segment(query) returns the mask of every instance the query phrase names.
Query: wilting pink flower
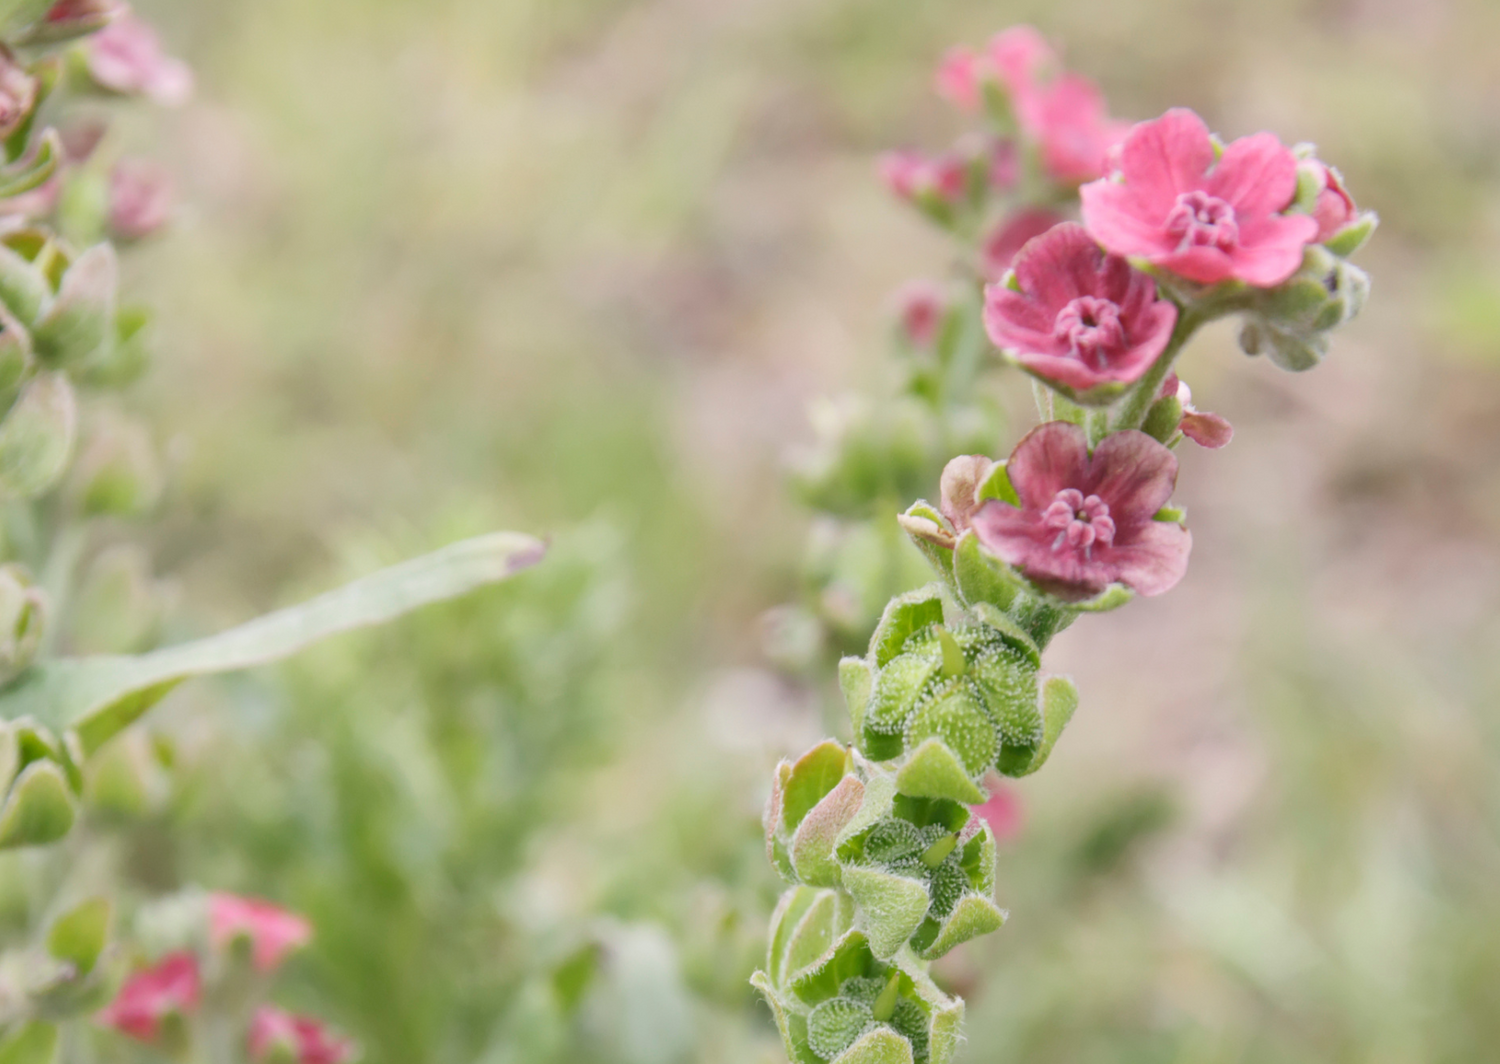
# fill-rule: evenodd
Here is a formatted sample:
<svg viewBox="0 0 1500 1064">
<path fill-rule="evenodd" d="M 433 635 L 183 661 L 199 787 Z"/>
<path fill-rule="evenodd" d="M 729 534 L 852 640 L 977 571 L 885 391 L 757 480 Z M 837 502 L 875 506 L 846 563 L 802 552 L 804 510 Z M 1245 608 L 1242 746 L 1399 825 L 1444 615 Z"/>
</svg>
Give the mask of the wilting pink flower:
<svg viewBox="0 0 1500 1064">
<path fill-rule="evenodd" d="M 1015 260 L 1013 268 L 1017 291 L 1005 284 L 991 284 L 985 290 L 984 324 L 994 344 L 1011 353 L 1026 370 L 1045 380 L 1084 392 L 1102 385 L 1129 383 L 1143 375 L 1167 344 L 1178 314 L 1174 304 L 1157 298 L 1155 282 L 1117 255 L 1106 255 L 1081 225 L 1063 222 L 1027 243 Z"/>
<path fill-rule="evenodd" d="M 254 1013 L 247 1039 L 249 1055 L 253 1061 L 263 1061 L 278 1049 L 290 1054 L 299 1064 L 344 1064 L 357 1058 L 357 1048 L 351 1040 L 334 1035 L 318 1021 L 309 1017 L 294 1015 L 271 1006 L 262 1006 Z"/>
<path fill-rule="evenodd" d="M 1140 257 L 1193 281 L 1211 284 L 1234 277 L 1256 286 L 1271 287 L 1284 281 L 1301 266 L 1304 246 L 1316 237 L 1319 223 L 1307 215 L 1283 215 L 1297 189 L 1297 161 L 1273 134 L 1263 133 L 1233 141 L 1218 158 L 1206 124 L 1190 109 L 1173 109 L 1160 118 L 1135 126 L 1118 153 L 1118 173 L 1082 187 L 1083 220 L 1092 234 L 1112 253 Z"/>
<path fill-rule="evenodd" d="M 1321 244 L 1358 219 L 1360 213 L 1352 197 L 1344 187 L 1342 176 L 1336 169 L 1321 162 L 1315 162 L 1321 173 L 1323 187 L 1317 197 L 1312 215 L 1318 226 L 1315 240 Z"/>
<path fill-rule="evenodd" d="M 992 775 L 988 783 L 990 793 L 987 801 L 980 805 L 970 806 L 971 810 L 982 818 L 989 826 L 996 839 L 1003 842 L 1013 839 L 1019 835 L 1024 825 L 1025 814 L 1019 791 Z"/>
<path fill-rule="evenodd" d="M 961 534 L 970 527 L 973 516 L 979 508 L 978 491 L 994 470 L 995 461 L 983 455 L 967 455 L 954 458 L 947 463 L 941 477 L 940 511 L 956 532 Z"/>
<path fill-rule="evenodd" d="M 90 75 L 101 87 L 123 94 L 142 94 L 163 105 L 176 106 L 186 102 L 192 93 L 193 75 L 187 64 L 164 53 L 158 36 L 148 24 L 128 14 L 110 23 L 87 41 L 87 62 Z"/>
<path fill-rule="evenodd" d="M 1062 215 L 1043 208 L 1023 208 L 1009 215 L 986 237 L 981 248 L 981 268 L 984 276 L 991 281 L 1000 281 L 1023 246 L 1033 238 L 1041 235 L 1065 220 Z"/>
<path fill-rule="evenodd" d="M 958 203 L 966 197 L 968 186 L 969 160 L 952 153 L 930 158 L 914 151 L 895 151 L 884 154 L 879 163 L 881 176 L 892 191 L 902 198 L 919 201 L 935 201 L 950 205 Z"/>
<path fill-rule="evenodd" d="M 1176 397 L 1183 411 L 1179 429 L 1187 438 L 1208 449 L 1218 449 L 1228 445 L 1233 440 L 1234 430 L 1230 422 L 1219 414 L 1197 410 L 1192 404 L 1192 393 L 1188 385 L 1172 373 L 1168 377 L 1160 393 L 1162 397 Z"/>
<path fill-rule="evenodd" d="M 1042 589 L 1070 601 L 1092 597 L 1117 581 L 1148 597 L 1170 590 L 1185 574 L 1192 536 L 1177 523 L 1153 520 L 1174 489 L 1178 463 L 1170 450 L 1144 433 L 1132 430 L 1107 436 L 1090 456 L 1084 430 L 1068 422 L 1055 421 L 1039 426 L 1022 439 L 1008 462 L 1007 472 L 1021 502 L 1020 509 L 1000 500 L 987 500 L 972 520 L 982 546 L 1017 568 Z"/>
<path fill-rule="evenodd" d="M 914 348 L 925 349 L 931 346 L 936 340 L 948 308 L 947 298 L 942 288 L 933 282 L 917 280 L 905 285 L 896 295 L 901 334 Z"/>
<path fill-rule="evenodd" d="M 312 926 L 306 919 L 264 901 L 216 891 L 209 898 L 210 940 L 216 949 L 227 949 L 240 939 L 249 940 L 253 964 L 264 973 L 274 970 L 287 954 L 307 944 L 312 938 Z"/>
<path fill-rule="evenodd" d="M 187 951 L 166 955 L 156 966 L 136 973 L 127 980 L 111 1004 L 98 1014 L 98 1021 L 142 1041 L 152 1041 L 158 1036 L 162 1022 L 172 1015 L 187 1016 L 197 1009 L 201 994 L 201 980 L 196 957 Z"/>
<path fill-rule="evenodd" d="M 159 167 L 141 160 L 123 160 L 112 170 L 109 193 L 109 215 L 110 227 L 116 235 L 128 239 L 141 239 L 161 228 L 170 218 L 174 198 L 173 184 L 169 175 Z"/>
</svg>

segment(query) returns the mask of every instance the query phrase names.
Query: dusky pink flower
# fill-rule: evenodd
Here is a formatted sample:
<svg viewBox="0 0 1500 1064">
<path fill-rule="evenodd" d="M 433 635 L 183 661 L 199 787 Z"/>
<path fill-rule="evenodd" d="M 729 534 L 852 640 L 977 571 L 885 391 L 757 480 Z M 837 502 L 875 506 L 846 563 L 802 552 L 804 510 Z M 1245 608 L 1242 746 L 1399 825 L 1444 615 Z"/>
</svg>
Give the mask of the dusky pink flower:
<svg viewBox="0 0 1500 1064">
<path fill-rule="evenodd" d="M 1178 314 L 1174 304 L 1157 298 L 1156 283 L 1119 256 L 1105 254 L 1081 225 L 1065 221 L 1025 244 L 1013 265 L 1016 290 L 1002 282 L 985 288 L 984 324 L 993 343 L 1010 353 L 1029 372 L 1047 381 L 1084 393 L 1101 386 L 1127 384 L 1141 377 L 1167 345 Z"/>
<path fill-rule="evenodd" d="M 1212 284 L 1232 278 L 1260 287 L 1273 287 L 1289 278 L 1301 265 L 1304 246 L 1316 238 L 1318 223 L 1310 216 L 1281 214 L 1292 202 L 1297 186 L 1297 159 L 1273 134 L 1261 133 L 1235 140 L 1218 156 L 1207 126 L 1192 110 L 1174 108 L 1158 119 L 1134 126 L 1118 152 L 1118 172 L 1081 188 L 1083 221 L 1095 238 L 1114 254 L 1139 257 L 1197 283 Z"/>
<path fill-rule="evenodd" d="M 1315 165 L 1320 171 L 1323 186 L 1316 199 L 1312 215 L 1318 226 L 1315 240 L 1320 243 L 1325 242 L 1359 218 L 1360 212 L 1354 200 L 1344 186 L 1342 176 L 1336 169 L 1316 160 Z"/>
<path fill-rule="evenodd" d="M 973 517 L 972 525 L 984 547 L 1016 568 L 1041 589 L 1071 602 L 1091 597 L 1118 582 L 1147 597 L 1168 591 L 1184 576 L 1191 547 L 1191 534 L 1177 523 L 1153 520 L 1174 490 L 1178 462 L 1170 450 L 1141 431 L 1130 430 L 1107 436 L 1090 456 L 1085 430 L 1068 422 L 1054 421 L 1035 428 L 1018 444 L 1006 467 L 1022 506 L 1018 508 L 998 499 L 988 500 Z"/>
<path fill-rule="evenodd" d="M 126 239 L 141 239 L 157 231 L 170 220 L 174 199 L 174 187 L 170 175 L 154 164 L 141 160 L 127 159 L 118 163 L 111 173 L 109 189 L 109 224 L 115 234 Z"/>
<path fill-rule="evenodd" d="M 249 898 L 216 891 L 209 896 L 209 925 L 210 941 L 216 949 L 227 950 L 239 939 L 249 940 L 253 965 L 262 972 L 269 972 L 277 968 L 287 954 L 306 945 L 312 938 L 312 926 L 305 918 L 259 899 Z"/>
<path fill-rule="evenodd" d="M 1026 243 L 1066 220 L 1062 215 L 1044 208 L 1029 207 L 1015 211 L 1000 222 L 985 239 L 981 248 L 981 270 L 986 279 L 997 283 L 1011 267 L 1017 254 Z"/>
<path fill-rule="evenodd" d="M 102 87 L 121 94 L 146 96 L 156 102 L 168 106 L 177 106 L 186 102 L 193 90 L 193 73 L 185 62 L 165 55 L 156 32 L 148 24 L 131 14 L 116 19 L 87 41 L 87 65 L 90 76 Z"/>
<path fill-rule="evenodd" d="M 899 327 L 902 335 L 911 346 L 920 349 L 928 349 L 936 340 L 948 309 L 948 300 L 941 286 L 933 282 L 924 280 L 914 280 L 903 286 L 896 296 Z"/>
<path fill-rule="evenodd" d="M 158 1036 L 163 1022 L 170 1016 L 189 1016 L 197 1009 L 201 995 L 201 981 L 197 958 L 191 952 L 177 952 L 165 956 L 154 966 L 136 973 L 129 978 L 111 1003 L 98 1014 L 97 1020 L 141 1041 L 154 1041 Z"/>
<path fill-rule="evenodd" d="M 1034 86 L 1016 96 L 1017 118 L 1023 130 L 1039 144 L 1044 168 L 1056 180 L 1065 184 L 1076 184 L 1097 179 L 1106 171 L 1109 154 L 1127 135 L 1131 125 L 1110 118 L 1105 97 L 1094 83 L 1078 74 L 1062 73 L 1049 84 Z"/>
<path fill-rule="evenodd" d="M 1181 405 L 1183 413 L 1178 428 L 1185 436 L 1206 449 L 1220 449 L 1232 442 L 1234 431 L 1232 424 L 1220 414 L 1198 410 L 1192 403 L 1192 393 L 1188 385 L 1173 372 L 1167 378 L 1160 393 L 1162 397 L 1175 397 Z"/>
<path fill-rule="evenodd" d="M 954 152 L 935 157 L 929 157 L 915 151 L 901 150 L 886 153 L 880 158 L 879 167 L 882 178 L 893 193 L 902 198 L 914 201 L 934 201 L 951 206 L 960 202 L 967 196 L 970 161 Z"/>
<path fill-rule="evenodd" d="M 247 1039 L 248 1052 L 252 1061 L 262 1061 L 278 1050 L 285 1052 L 300 1064 L 347 1064 L 358 1056 L 357 1046 L 351 1040 L 335 1035 L 320 1022 L 310 1017 L 295 1015 L 268 1005 L 259 1008 L 253 1016 Z"/>
<path fill-rule="evenodd" d="M 989 797 L 983 804 L 971 806 L 971 810 L 988 824 L 997 841 L 1003 842 L 1012 840 L 1020 834 L 1025 822 L 1025 811 L 1018 789 L 1002 781 L 999 777 L 992 774 L 988 781 Z"/>
</svg>

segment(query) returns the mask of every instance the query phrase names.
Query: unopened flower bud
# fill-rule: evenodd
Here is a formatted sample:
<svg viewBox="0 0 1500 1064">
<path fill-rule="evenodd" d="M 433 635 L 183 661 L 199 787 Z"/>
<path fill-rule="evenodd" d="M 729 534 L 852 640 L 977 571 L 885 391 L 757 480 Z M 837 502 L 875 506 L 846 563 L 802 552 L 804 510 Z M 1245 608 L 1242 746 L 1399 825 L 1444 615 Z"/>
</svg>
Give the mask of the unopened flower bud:
<svg viewBox="0 0 1500 1064">
<path fill-rule="evenodd" d="M 34 583 L 28 571 L 20 564 L 13 563 L 0 566 L 0 684 L 7 683 L 26 669 L 35 658 L 45 629 L 47 616 L 47 598 L 44 591 Z"/>
<path fill-rule="evenodd" d="M 19 500 L 36 498 L 52 487 L 62 476 L 71 455 L 77 429 L 76 400 L 72 388 L 62 373 L 43 373 L 30 380 L 0 424 L 0 498 Z"/>
<path fill-rule="evenodd" d="M 940 285 L 929 281 L 917 280 L 904 285 L 896 296 L 900 336 L 912 349 L 923 351 L 931 349 L 937 341 L 949 308 L 947 296 Z"/>
<path fill-rule="evenodd" d="M 0 43 L 0 138 L 8 137 L 21 126 L 32 112 L 37 100 L 37 81 L 19 62 L 9 48 Z"/>
<path fill-rule="evenodd" d="M 174 188 L 170 176 L 158 166 L 141 160 L 125 160 L 117 164 L 111 175 L 109 185 L 109 227 L 116 236 L 128 240 L 138 240 L 150 235 L 164 226 L 170 218 L 174 199 Z"/>
<path fill-rule="evenodd" d="M 261 1006 L 253 1016 L 246 1045 L 250 1059 L 257 1064 L 347 1064 L 357 1059 L 360 1054 L 355 1043 L 334 1033 L 317 1019 L 285 1012 L 272 1006 Z"/>
<path fill-rule="evenodd" d="M 29 28 L 22 36 L 21 43 L 29 45 L 55 43 L 80 37 L 102 29 L 128 11 L 128 4 L 121 0 L 57 0 L 42 19 Z"/>
<path fill-rule="evenodd" d="M 110 416 L 96 426 L 82 449 L 72 479 L 72 489 L 82 513 L 87 516 L 134 516 L 151 508 L 160 496 L 163 485 L 159 464 L 147 430 L 138 422 Z"/>
<path fill-rule="evenodd" d="M 114 249 L 107 242 L 91 248 L 78 257 L 63 275 L 55 298 L 37 322 L 32 334 L 37 353 L 44 363 L 59 367 L 71 367 L 84 363 L 113 337 L 118 279 L 118 264 Z"/>
</svg>

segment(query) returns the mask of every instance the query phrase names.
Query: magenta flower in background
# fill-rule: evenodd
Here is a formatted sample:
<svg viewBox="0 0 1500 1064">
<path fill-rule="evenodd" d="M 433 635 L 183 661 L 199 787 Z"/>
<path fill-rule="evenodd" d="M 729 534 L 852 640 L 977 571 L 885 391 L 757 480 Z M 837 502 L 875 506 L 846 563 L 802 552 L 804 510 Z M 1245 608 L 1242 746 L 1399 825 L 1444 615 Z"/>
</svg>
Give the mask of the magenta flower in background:
<svg viewBox="0 0 1500 1064">
<path fill-rule="evenodd" d="M 171 1016 L 187 1016 L 197 1009 L 201 995 L 201 980 L 196 957 L 187 951 L 166 955 L 157 965 L 132 975 L 125 983 L 113 1001 L 97 1017 L 98 1021 L 142 1041 L 154 1041 L 160 1032 L 162 1022 Z"/>
<path fill-rule="evenodd" d="M 1210 285 L 1233 278 L 1261 287 L 1273 287 L 1289 278 L 1301 265 L 1304 246 L 1316 238 L 1319 223 L 1307 215 L 1283 215 L 1297 191 L 1297 159 L 1273 134 L 1261 133 L 1233 141 L 1218 158 L 1207 125 L 1190 109 L 1173 109 L 1158 119 L 1133 127 L 1118 154 L 1118 172 L 1081 188 L 1083 222 L 1098 241 L 1115 254 L 1139 257 L 1190 280 Z"/>
<path fill-rule="evenodd" d="M 141 239 L 157 231 L 170 220 L 174 199 L 174 187 L 171 178 L 163 169 L 147 161 L 126 159 L 118 163 L 111 173 L 109 189 L 109 225 L 115 234 L 126 239 Z"/>
<path fill-rule="evenodd" d="M 1178 312 L 1171 302 L 1158 299 L 1155 283 L 1118 255 L 1106 255 L 1081 225 L 1063 222 L 1027 243 L 1016 257 L 1013 268 L 1017 291 L 1005 284 L 990 284 L 985 290 L 984 323 L 991 340 L 1037 377 L 1084 393 L 1101 385 L 1130 383 L 1142 376 L 1168 343 Z"/>
<path fill-rule="evenodd" d="M 1017 838 L 1024 827 L 1025 811 L 1018 789 L 1004 782 L 993 773 L 987 782 L 990 797 L 983 804 L 971 806 L 971 810 L 988 824 L 997 841 L 1004 842 Z"/>
<path fill-rule="evenodd" d="M 187 64 L 164 53 L 158 36 L 149 25 L 132 15 L 128 14 L 115 20 L 87 41 L 87 65 L 90 76 L 102 87 L 122 94 L 146 96 L 156 102 L 168 106 L 177 106 L 187 101 L 193 90 L 193 74 Z"/>
<path fill-rule="evenodd" d="M 1031 207 L 1015 211 L 1000 222 L 985 239 L 981 249 L 981 270 L 986 279 L 997 283 L 1011 267 L 1017 254 L 1026 243 L 1066 220 L 1063 216 L 1047 209 Z"/>
<path fill-rule="evenodd" d="M 351 1040 L 334 1035 L 316 1019 L 292 1014 L 271 1006 L 263 1006 L 254 1013 L 248 1035 L 247 1046 L 252 1061 L 264 1061 L 279 1049 L 300 1064 L 347 1064 L 358 1056 L 357 1046 Z"/>
<path fill-rule="evenodd" d="M 263 972 L 273 971 L 289 953 L 306 945 L 312 938 L 312 926 L 305 918 L 261 900 L 220 892 L 209 895 L 209 925 L 210 941 L 217 950 L 228 950 L 237 940 L 248 940 L 251 947 L 251 958 L 256 968 Z"/>
<path fill-rule="evenodd" d="M 930 158 L 918 152 L 904 150 L 886 153 L 879 161 L 880 174 L 887 185 L 896 195 L 909 200 L 935 200 L 951 205 L 959 202 L 967 196 L 969 161 L 958 155 L 950 154 Z"/>
<path fill-rule="evenodd" d="M 1174 490 L 1178 464 L 1170 450 L 1144 433 L 1132 430 L 1105 437 L 1091 457 L 1083 428 L 1059 420 L 1037 427 L 1020 442 L 1009 460 L 1006 471 L 1021 501 L 1020 509 L 999 500 L 988 500 L 974 516 L 972 524 L 983 547 L 1017 568 L 1042 589 L 1072 602 L 1094 596 L 1118 582 L 1146 596 L 1162 594 L 1184 576 L 1191 547 L 1191 535 L 1177 523 L 1153 520 Z"/>
</svg>

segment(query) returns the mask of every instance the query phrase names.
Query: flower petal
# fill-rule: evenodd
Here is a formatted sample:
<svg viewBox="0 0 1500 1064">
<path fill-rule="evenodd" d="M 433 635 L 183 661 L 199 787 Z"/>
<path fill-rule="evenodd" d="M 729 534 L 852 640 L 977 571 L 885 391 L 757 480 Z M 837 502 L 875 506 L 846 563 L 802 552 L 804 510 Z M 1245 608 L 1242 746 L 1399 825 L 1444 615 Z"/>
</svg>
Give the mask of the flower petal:
<svg viewBox="0 0 1500 1064">
<path fill-rule="evenodd" d="M 1066 488 L 1080 486 L 1089 468 L 1087 437 L 1080 427 L 1064 421 L 1053 421 L 1034 428 L 1016 447 L 1007 466 L 1008 474 L 1024 506 L 1029 510 L 1041 510 L 1050 504 L 1058 492 Z"/>
<path fill-rule="evenodd" d="M 1164 219 L 1180 192 L 1201 188 L 1207 171 L 1214 161 L 1214 152 L 1208 127 L 1196 113 L 1186 108 L 1173 108 L 1157 119 L 1135 125 L 1121 147 L 1120 166 L 1128 188 L 1160 218 Z"/>
<path fill-rule="evenodd" d="M 1143 596 L 1159 595 L 1171 589 L 1181 580 L 1187 569 L 1192 543 L 1191 533 L 1174 522 L 1149 521 L 1129 544 L 1110 547 L 1101 555 L 1115 570 L 1119 580 Z"/>
<path fill-rule="evenodd" d="M 1240 215 L 1261 215 L 1279 213 L 1290 204 L 1296 193 L 1297 179 L 1296 156 L 1272 133 L 1259 133 L 1238 139 L 1229 145 L 1208 179 L 1205 191 L 1230 203 Z"/>
<path fill-rule="evenodd" d="M 1109 507 L 1117 528 L 1116 543 L 1132 543 L 1134 530 L 1151 523 L 1153 517 L 1170 498 L 1175 486 L 1178 467 L 1177 459 L 1168 448 L 1143 432 L 1128 430 L 1107 436 L 1095 450 L 1086 481 L 1075 485 L 1088 494 L 1097 494 Z"/>
</svg>

